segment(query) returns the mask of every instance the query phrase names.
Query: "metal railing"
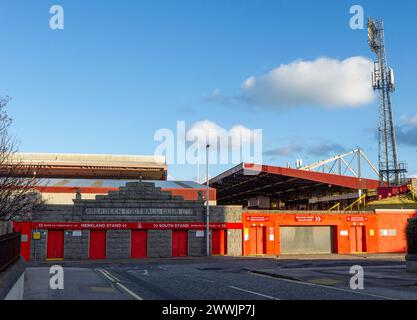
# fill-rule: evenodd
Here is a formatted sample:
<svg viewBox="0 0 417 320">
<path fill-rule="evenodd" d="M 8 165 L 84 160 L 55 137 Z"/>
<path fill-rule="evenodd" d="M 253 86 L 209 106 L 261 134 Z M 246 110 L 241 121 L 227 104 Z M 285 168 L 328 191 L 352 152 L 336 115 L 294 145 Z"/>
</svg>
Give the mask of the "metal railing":
<svg viewBox="0 0 417 320">
<path fill-rule="evenodd" d="M 0 272 L 17 259 L 19 258 L 20 252 L 20 243 L 21 237 L 20 233 L 12 233 L 0 236 Z"/>
</svg>

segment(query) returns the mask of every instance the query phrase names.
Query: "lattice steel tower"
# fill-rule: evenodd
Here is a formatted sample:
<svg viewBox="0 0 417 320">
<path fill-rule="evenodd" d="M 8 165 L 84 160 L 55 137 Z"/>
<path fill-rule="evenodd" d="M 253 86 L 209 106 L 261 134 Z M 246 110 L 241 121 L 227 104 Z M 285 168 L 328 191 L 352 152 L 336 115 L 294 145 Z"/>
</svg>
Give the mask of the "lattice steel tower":
<svg viewBox="0 0 417 320">
<path fill-rule="evenodd" d="M 400 175 L 405 174 L 405 167 L 399 165 L 397 157 L 397 152 L 392 110 L 391 95 L 395 90 L 394 75 L 392 68 L 388 66 L 385 48 L 384 37 L 384 26 L 382 20 L 376 20 L 369 18 L 367 23 L 369 43 L 371 49 L 377 57 L 377 61 L 374 62 L 374 70 L 372 73 L 372 81 L 373 89 L 379 91 L 379 121 L 378 128 L 379 154 L 378 158 L 379 162 L 379 168 L 381 183 L 386 182 L 391 185 L 398 185 L 400 182 Z"/>
</svg>

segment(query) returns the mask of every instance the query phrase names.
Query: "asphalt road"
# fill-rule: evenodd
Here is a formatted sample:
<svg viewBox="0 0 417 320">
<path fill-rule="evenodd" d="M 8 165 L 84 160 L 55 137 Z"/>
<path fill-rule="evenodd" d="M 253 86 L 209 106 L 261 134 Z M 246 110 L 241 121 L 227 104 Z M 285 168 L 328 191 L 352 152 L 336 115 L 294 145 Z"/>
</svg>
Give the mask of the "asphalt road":
<svg viewBox="0 0 417 320">
<path fill-rule="evenodd" d="M 238 261 L 224 260 L 205 262 L 204 260 L 184 261 L 171 261 L 161 263 L 151 263 L 108 265 L 98 269 L 104 269 L 109 279 L 121 284 L 132 293 L 132 298 L 147 300 L 163 300 L 167 299 L 180 300 L 189 300 L 193 299 L 204 300 L 283 300 L 306 299 L 368 300 L 383 299 L 383 297 L 351 290 L 324 286 L 276 278 L 252 273 L 248 269 L 256 268 L 258 264 L 263 266 L 276 264 L 276 261 L 260 261 L 242 260 Z"/>
<path fill-rule="evenodd" d="M 253 270 L 276 270 L 284 268 L 288 270 L 294 270 L 310 264 L 311 260 L 300 261 L 257 258 L 240 258 L 221 257 L 217 258 L 158 259 L 122 261 L 85 261 L 75 262 L 67 261 L 53 263 L 63 265 L 65 272 L 65 289 L 61 292 L 52 292 L 48 287 L 48 263 L 33 265 L 25 285 L 25 299 L 126 299 L 149 300 L 299 300 L 372 300 L 389 299 L 389 297 L 375 293 L 349 289 L 349 274 L 339 278 L 338 286 L 328 286 L 307 281 L 298 281 L 254 273 Z M 339 273 L 345 270 L 339 266 L 357 264 L 357 261 L 326 260 L 318 263 Z M 395 267 L 398 261 L 366 261 L 362 259 L 364 263 L 377 266 L 382 264 Z"/>
</svg>

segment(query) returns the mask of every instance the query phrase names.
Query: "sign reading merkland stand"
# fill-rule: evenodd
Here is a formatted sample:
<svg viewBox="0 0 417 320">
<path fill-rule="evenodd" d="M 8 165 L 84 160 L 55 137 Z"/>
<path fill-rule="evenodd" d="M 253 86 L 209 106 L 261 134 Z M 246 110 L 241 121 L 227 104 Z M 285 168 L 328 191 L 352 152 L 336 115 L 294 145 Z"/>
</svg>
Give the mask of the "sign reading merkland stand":
<svg viewBox="0 0 417 320">
<path fill-rule="evenodd" d="M 320 216 L 308 215 L 306 216 L 295 216 L 295 220 L 298 222 L 320 222 L 324 219 Z"/>
<path fill-rule="evenodd" d="M 205 223 L 197 222 L 134 222 L 120 223 L 114 222 L 110 223 L 82 222 L 62 222 L 64 223 L 56 222 L 41 222 L 37 223 L 33 223 L 33 227 L 41 229 L 63 229 L 72 230 L 95 229 L 117 230 L 120 229 L 181 229 L 204 230 L 205 226 Z M 243 227 L 242 223 L 210 223 L 210 228 L 215 229 L 242 229 Z"/>
</svg>

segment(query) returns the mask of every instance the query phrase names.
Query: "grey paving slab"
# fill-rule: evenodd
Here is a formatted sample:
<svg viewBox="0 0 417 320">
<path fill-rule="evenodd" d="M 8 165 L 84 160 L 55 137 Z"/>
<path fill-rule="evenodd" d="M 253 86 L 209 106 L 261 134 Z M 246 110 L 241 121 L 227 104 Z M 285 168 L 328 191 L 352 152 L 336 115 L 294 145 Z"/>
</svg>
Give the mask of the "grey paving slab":
<svg viewBox="0 0 417 320">
<path fill-rule="evenodd" d="M 50 281 L 51 275 L 48 267 L 32 267 L 27 269 L 25 273 L 24 293 L 23 300 L 103 300 L 120 300 L 129 299 L 129 296 L 125 294 L 115 287 L 101 275 L 92 269 L 71 267 L 64 267 L 64 289 L 56 289 L 54 290 L 50 288 Z"/>
</svg>

